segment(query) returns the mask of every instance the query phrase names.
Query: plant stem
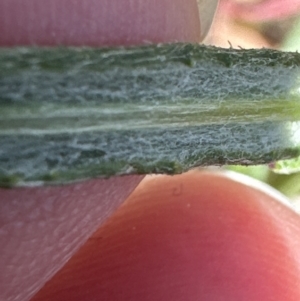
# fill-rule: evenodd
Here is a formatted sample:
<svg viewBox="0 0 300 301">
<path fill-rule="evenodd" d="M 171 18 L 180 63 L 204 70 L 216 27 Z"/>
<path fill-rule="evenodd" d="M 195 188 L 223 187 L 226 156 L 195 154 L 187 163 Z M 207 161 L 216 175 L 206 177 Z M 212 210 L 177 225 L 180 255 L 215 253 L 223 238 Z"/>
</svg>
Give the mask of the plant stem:
<svg viewBox="0 0 300 301">
<path fill-rule="evenodd" d="M 171 44 L 167 45 L 128 48 L 103 49 L 83 48 L 18 48 L 0 49 L 0 186 L 23 185 L 33 182 L 59 183 L 93 177 L 133 173 L 178 173 L 196 166 L 232 164 L 261 164 L 284 158 L 290 158 L 300 154 L 299 122 L 300 118 L 300 54 L 263 49 L 259 50 L 226 49 L 186 44 Z"/>
</svg>

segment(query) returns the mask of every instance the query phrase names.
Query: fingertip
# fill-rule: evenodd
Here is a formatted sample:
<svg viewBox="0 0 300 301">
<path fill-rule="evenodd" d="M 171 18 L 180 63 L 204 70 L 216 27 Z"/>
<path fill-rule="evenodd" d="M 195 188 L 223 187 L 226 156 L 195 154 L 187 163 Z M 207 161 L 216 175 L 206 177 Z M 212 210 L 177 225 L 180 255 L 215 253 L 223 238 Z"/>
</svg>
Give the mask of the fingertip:
<svg viewBox="0 0 300 301">
<path fill-rule="evenodd" d="M 51 46 L 55 45 L 92 46 L 116 46 L 137 45 L 150 43 L 177 42 L 199 42 L 201 34 L 198 8 L 196 0 L 133 0 L 129 1 L 111 0 L 87 0 L 83 1 L 55 0 L 1 0 L 0 5 L 0 26 L 1 30 L 0 45 L 5 46 L 32 45 L 42 45 Z"/>
<path fill-rule="evenodd" d="M 299 216 L 284 204 L 275 200 L 273 196 L 220 174 L 193 171 L 179 176 L 170 177 L 164 176 L 154 177 L 141 185 L 107 223 L 94 234 L 82 248 L 52 280 L 48 282 L 33 300 L 62 300 L 69 298 L 73 300 L 133 300 L 173 300 L 177 301 L 212 300 L 244 300 L 285 301 L 300 300 L 300 291 L 297 285 L 300 280 L 300 263 L 299 259 L 300 241 L 298 235 L 300 228 Z"/>
<path fill-rule="evenodd" d="M 0 188 L 0 271 L 0 300 L 27 301 L 49 280 L 84 243 L 93 232 L 117 209 L 143 178 L 143 176 L 131 175 L 133 176 L 114 177 L 107 179 L 94 179 L 66 185 L 42 187 L 28 187 L 9 189 Z"/>
</svg>

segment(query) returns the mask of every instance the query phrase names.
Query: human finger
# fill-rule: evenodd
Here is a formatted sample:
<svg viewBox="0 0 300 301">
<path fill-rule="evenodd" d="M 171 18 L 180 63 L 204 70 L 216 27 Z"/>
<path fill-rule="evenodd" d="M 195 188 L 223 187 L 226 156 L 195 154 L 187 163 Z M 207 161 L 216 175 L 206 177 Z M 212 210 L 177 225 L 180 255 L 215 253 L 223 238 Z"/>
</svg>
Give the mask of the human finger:
<svg viewBox="0 0 300 301">
<path fill-rule="evenodd" d="M 194 171 L 174 177 L 167 176 L 155 177 L 141 184 L 123 205 L 87 242 L 72 258 L 39 292 L 31 301 L 66 300 L 128 300 L 135 301 L 144 300 L 155 301 L 172 300 L 176 301 L 213 300 L 231 301 L 236 300 L 251 301 L 255 300 L 274 301 L 291 301 L 300 299 L 300 253 L 300 216 L 292 210 L 277 192 L 250 179 L 246 179 L 247 183 L 241 183 L 241 175 L 228 175 Z"/>
</svg>

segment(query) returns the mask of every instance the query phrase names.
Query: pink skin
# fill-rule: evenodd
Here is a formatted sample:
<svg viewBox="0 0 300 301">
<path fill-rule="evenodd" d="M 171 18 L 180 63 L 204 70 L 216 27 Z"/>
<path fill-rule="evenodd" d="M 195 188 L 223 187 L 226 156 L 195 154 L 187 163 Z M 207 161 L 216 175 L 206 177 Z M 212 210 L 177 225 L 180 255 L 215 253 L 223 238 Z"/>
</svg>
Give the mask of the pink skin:
<svg viewBox="0 0 300 301">
<path fill-rule="evenodd" d="M 128 196 L 143 178 L 143 176 L 128 176 L 126 177 L 115 177 L 108 180 L 97 180 L 87 181 L 77 184 L 58 187 L 23 188 L 10 190 L 0 189 L 0 300 L 9 301 L 13 300 L 28 301 L 56 271 L 60 269 L 71 256 L 104 221 Z M 201 33 L 199 16 L 195 0 L 86 0 L 82 1 L 72 0 L 0 0 L 0 46 L 37 45 L 82 45 L 93 46 L 122 45 L 182 41 L 198 42 Z"/>
<path fill-rule="evenodd" d="M 0 300 L 19 300 L 23 301 L 29 300 L 32 295 L 39 290 L 41 286 L 59 270 L 72 255 L 105 220 L 114 212 L 141 180 L 143 176 L 131 176 L 129 177 L 117 177 L 106 180 L 91 180 L 76 184 L 57 187 L 50 187 L 7 189 L 0 189 L 0 265 L 1 269 L 0 278 Z"/>
<path fill-rule="evenodd" d="M 200 29 L 199 15 L 197 7 L 196 0 L 121 0 L 115 1 L 107 0 L 12 0 L 0 0 L 0 45 L 8 46 L 33 44 L 40 45 L 88 45 L 92 46 L 115 45 L 129 45 L 145 43 L 153 43 L 179 41 L 185 41 L 198 42 L 201 34 Z"/>
<path fill-rule="evenodd" d="M 300 0 L 264 0 L 257 3 L 239 3 L 232 0 L 224 0 L 220 3 L 227 5 L 228 13 L 239 19 L 250 22 L 266 22 L 290 17 L 299 14 L 300 10 Z"/>
<path fill-rule="evenodd" d="M 39 292 L 31 301 L 71 300 L 76 301 L 103 300 L 112 301 L 138 301 L 142 300 L 157 301 L 173 300 L 178 301 L 251 301 L 255 300 L 274 301 L 300 301 L 300 255 L 300 220 L 297 214 L 265 193 L 229 179 L 223 175 L 206 172 L 193 171 L 176 177 L 154 177 L 138 187 L 124 204 L 87 242 L 71 259 Z"/>
<path fill-rule="evenodd" d="M 15 300 L 26 301 L 39 291 L 33 300 L 72 300 L 74 291 L 85 300 L 164 300 L 194 300 L 205 295 L 210 300 L 242 300 L 291 301 L 300 299 L 298 286 L 300 282 L 299 263 L 299 216 L 289 209 L 243 185 L 236 186 L 233 181 L 204 174 L 201 178 L 195 173 L 172 177 L 159 177 L 154 181 L 144 183 L 123 208 L 104 226 L 100 227 L 107 218 L 126 198 L 142 179 L 142 176 L 115 177 L 108 180 L 91 180 L 76 184 L 57 187 L 23 188 L 10 190 L 0 189 L 0 300 L 10 301 Z M 72 45 L 123 45 L 142 44 L 150 42 L 198 41 L 200 34 L 198 14 L 195 0 L 130 0 L 86 0 L 82 9 L 83 1 L 49 0 L 0 0 L 0 45 L 5 46 L 38 44 L 47 45 L 65 44 Z M 44 285 L 66 262 L 73 254 L 77 253 L 60 272 Z M 99 229 L 85 245 L 86 240 L 97 228 Z M 201 282 L 205 284 L 203 290 L 198 289 Z M 99 291 L 99 283 L 107 289 Z M 130 293 L 135 293 L 135 299 L 130 299 Z M 101 241 L 102 234 L 110 236 Z M 133 226 L 138 230 L 135 236 Z M 50 296 L 52 289 L 55 295 Z"/>
</svg>

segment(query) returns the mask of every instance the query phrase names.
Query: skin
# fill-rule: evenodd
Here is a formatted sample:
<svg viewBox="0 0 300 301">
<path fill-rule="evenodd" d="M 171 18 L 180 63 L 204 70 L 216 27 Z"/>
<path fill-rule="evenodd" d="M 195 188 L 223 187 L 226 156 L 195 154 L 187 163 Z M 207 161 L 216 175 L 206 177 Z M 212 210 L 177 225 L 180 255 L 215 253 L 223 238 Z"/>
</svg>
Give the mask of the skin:
<svg viewBox="0 0 300 301">
<path fill-rule="evenodd" d="M 300 245 L 299 231 L 300 227 L 298 215 L 262 191 L 231 180 L 224 175 L 207 172 L 192 171 L 175 177 L 165 176 L 153 177 L 138 187 L 119 210 L 109 219 L 105 225 L 97 230 L 87 242 L 72 258 L 41 290 L 32 300 L 36 301 L 65 300 L 112 300 L 116 301 L 129 300 L 135 301 L 144 300 L 208 301 L 257 300 L 299 300 L 300 296 L 299 282 L 300 260 L 298 252 Z"/>
<path fill-rule="evenodd" d="M 75 1 L 65 0 L 0 0 L 0 26 L 1 30 L 0 45 L 10 46 L 19 45 L 72 45 L 109 46 L 181 41 L 199 42 L 201 33 L 199 16 L 196 0 L 131 0 L 125 1 L 95 0 Z"/>
<path fill-rule="evenodd" d="M 232 2 L 229 13 L 236 18 L 249 22 L 264 22 L 277 21 L 281 19 L 283 20 L 292 16 L 296 16 L 299 14 L 300 6 L 300 2 L 297 0 L 265 0 L 263 1 L 254 1 L 249 3 L 245 2 L 245 3 Z M 224 0 L 224 2 L 228 2 L 231 0 Z"/>
<path fill-rule="evenodd" d="M 235 300 L 299 300 L 299 291 L 296 284 L 300 282 L 298 249 L 299 216 L 290 209 L 278 203 L 271 197 L 218 175 L 205 173 L 200 177 L 199 173 L 194 172 L 172 177 L 161 176 L 143 182 L 125 204 L 105 223 L 144 177 L 140 176 L 114 177 L 107 180 L 98 179 L 65 186 L 21 188 L 9 190 L 0 188 L 0 300 L 76 300 L 76 296 L 83 297 L 77 300 L 122 300 L 123 292 L 128 300 L 195 300 Z M 181 41 L 186 42 L 198 42 L 201 35 L 199 16 L 195 0 L 150 1 L 140 0 L 86 0 L 84 6 L 82 1 L 34 0 L 0 0 L 0 46 L 33 45 L 76 45 L 109 46 Z M 138 231 L 133 235 L 133 226 Z M 109 237 L 102 241 L 102 235 Z M 215 272 L 221 270 L 220 275 Z"/>
</svg>

